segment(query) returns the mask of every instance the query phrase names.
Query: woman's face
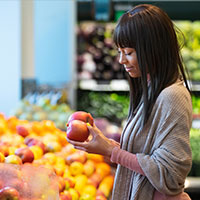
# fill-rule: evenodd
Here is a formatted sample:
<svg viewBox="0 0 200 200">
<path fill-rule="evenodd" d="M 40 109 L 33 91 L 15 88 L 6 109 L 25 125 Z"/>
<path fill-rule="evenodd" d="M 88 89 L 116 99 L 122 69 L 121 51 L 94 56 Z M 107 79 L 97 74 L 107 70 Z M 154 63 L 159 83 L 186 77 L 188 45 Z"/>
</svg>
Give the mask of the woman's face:
<svg viewBox="0 0 200 200">
<path fill-rule="evenodd" d="M 125 69 L 129 74 L 132 78 L 136 78 L 141 76 L 141 74 L 138 64 L 136 52 L 134 48 L 118 48 L 119 54 L 119 63 L 123 65 Z"/>
</svg>

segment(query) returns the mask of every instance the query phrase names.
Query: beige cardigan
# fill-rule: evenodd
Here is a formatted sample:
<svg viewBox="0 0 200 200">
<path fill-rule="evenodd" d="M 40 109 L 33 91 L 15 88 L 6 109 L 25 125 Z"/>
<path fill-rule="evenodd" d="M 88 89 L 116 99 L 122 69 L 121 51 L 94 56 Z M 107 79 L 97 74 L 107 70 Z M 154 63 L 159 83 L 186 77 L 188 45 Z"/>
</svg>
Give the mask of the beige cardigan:
<svg viewBox="0 0 200 200">
<path fill-rule="evenodd" d="M 143 104 L 139 107 L 137 112 L 132 120 L 125 125 L 121 140 L 121 149 L 136 154 L 138 162 L 143 171 L 145 176 L 140 174 L 120 165 L 117 168 L 113 192 L 113 200 L 149 200 L 153 199 L 155 189 L 156 190 L 167 195 L 176 195 L 180 193 L 184 190 L 184 185 L 185 179 L 190 170 L 192 161 L 191 158 L 191 151 L 189 141 L 189 131 L 191 127 L 192 117 L 192 107 L 190 94 L 184 86 L 182 81 L 179 81 L 174 84 L 166 88 L 162 91 L 157 99 L 148 122 L 143 131 L 140 125 L 141 115 Z"/>
</svg>

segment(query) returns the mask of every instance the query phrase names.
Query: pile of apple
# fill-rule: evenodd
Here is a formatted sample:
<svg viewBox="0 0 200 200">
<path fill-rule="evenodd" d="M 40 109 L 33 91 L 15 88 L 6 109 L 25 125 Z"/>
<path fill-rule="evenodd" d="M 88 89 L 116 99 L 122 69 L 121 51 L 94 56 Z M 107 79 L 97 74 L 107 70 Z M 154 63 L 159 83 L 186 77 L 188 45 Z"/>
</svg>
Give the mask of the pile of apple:
<svg viewBox="0 0 200 200">
<path fill-rule="evenodd" d="M 20 120 L 14 116 L 7 118 L 2 114 L 0 114 L 0 164 L 19 166 L 23 166 L 28 165 L 34 167 L 38 167 L 42 166 L 51 171 L 56 175 L 56 182 L 58 187 L 60 200 L 106 200 L 110 195 L 112 190 L 114 178 L 114 174 L 109 164 L 105 163 L 103 156 L 95 154 L 89 154 L 85 152 L 74 149 L 72 145 L 67 142 L 66 137 L 66 132 L 63 131 L 57 128 L 53 122 L 49 120 L 37 121 L 30 122 L 26 120 Z M 17 188 L 18 187 L 11 187 L 1 182 L 1 176 L 0 179 L 0 199 L 26 200 L 25 199 Z M 45 199 L 44 193 L 42 196 L 33 198 L 32 200 L 40 200 Z M 69 123 L 71 127 L 75 121 Z M 32 176 L 35 173 L 29 174 Z"/>
</svg>

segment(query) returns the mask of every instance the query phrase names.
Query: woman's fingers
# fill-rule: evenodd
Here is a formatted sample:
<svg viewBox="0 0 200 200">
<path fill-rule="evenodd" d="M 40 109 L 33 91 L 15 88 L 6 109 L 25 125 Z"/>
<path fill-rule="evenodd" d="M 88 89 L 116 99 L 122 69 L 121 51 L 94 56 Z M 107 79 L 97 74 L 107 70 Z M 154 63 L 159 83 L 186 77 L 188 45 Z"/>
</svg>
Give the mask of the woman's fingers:
<svg viewBox="0 0 200 200">
<path fill-rule="evenodd" d="M 67 141 L 73 145 L 76 146 L 84 147 L 85 145 L 85 143 L 83 142 L 79 142 L 72 140 L 71 140 L 67 138 Z"/>
<path fill-rule="evenodd" d="M 82 150 L 91 153 L 100 153 L 102 152 L 101 148 L 102 144 L 106 143 L 107 139 L 103 134 L 95 125 L 93 126 L 87 124 L 87 126 L 92 137 L 92 138 L 87 140 L 84 142 L 80 142 L 72 140 L 71 140 L 68 138 L 67 137 L 67 141 L 73 145 L 75 149 Z"/>
<path fill-rule="evenodd" d="M 85 151 L 87 150 L 83 147 L 77 146 L 74 145 L 74 148 L 80 150 Z"/>
<path fill-rule="evenodd" d="M 96 127 L 93 127 L 87 123 L 87 128 L 88 128 L 91 135 L 94 136 L 95 134 L 94 128 Z"/>
<path fill-rule="evenodd" d="M 95 124 L 92 126 L 87 123 L 87 126 L 91 135 L 94 137 L 98 135 L 103 135 L 103 133 L 97 128 Z"/>
</svg>

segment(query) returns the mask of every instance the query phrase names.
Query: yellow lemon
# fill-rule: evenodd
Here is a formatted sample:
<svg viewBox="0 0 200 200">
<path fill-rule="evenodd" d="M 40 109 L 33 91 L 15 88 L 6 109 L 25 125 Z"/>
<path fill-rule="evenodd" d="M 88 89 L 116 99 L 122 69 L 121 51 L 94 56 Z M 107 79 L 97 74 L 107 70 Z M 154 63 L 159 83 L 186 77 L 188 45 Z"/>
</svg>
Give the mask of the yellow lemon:
<svg viewBox="0 0 200 200">
<path fill-rule="evenodd" d="M 33 153 L 34 154 L 34 158 L 35 160 L 39 159 L 43 156 L 43 152 L 42 148 L 36 145 L 34 145 L 30 147 L 30 149 Z"/>
<path fill-rule="evenodd" d="M 70 169 L 69 171 L 69 166 L 66 165 L 65 170 L 63 176 L 64 178 L 69 177 L 71 176 Z"/>
<path fill-rule="evenodd" d="M 0 163 L 3 162 L 4 162 L 5 158 L 4 154 L 0 152 Z"/>
<path fill-rule="evenodd" d="M 95 165 L 93 161 L 91 160 L 87 160 L 85 164 L 84 165 L 83 171 L 85 175 L 89 177 L 90 176 L 94 173 L 95 169 Z"/>
<path fill-rule="evenodd" d="M 76 183 L 75 181 L 75 187 L 74 188 L 81 194 L 83 190 L 83 189 L 87 183 L 88 181 L 88 179 L 86 175 L 80 174 L 82 175 L 77 175 L 75 178 Z"/>
<path fill-rule="evenodd" d="M 96 191 L 97 191 L 95 186 L 91 185 L 86 185 L 83 189 L 82 195 L 83 194 L 87 194 L 93 197 L 96 195 Z"/>
<path fill-rule="evenodd" d="M 53 153 L 51 152 L 47 152 L 49 153 L 44 154 L 43 158 L 47 159 L 51 165 L 55 164 L 57 160 L 57 156 Z"/>
<path fill-rule="evenodd" d="M 96 199 L 92 196 L 88 194 L 84 194 L 80 196 L 79 200 L 94 200 Z"/>
<path fill-rule="evenodd" d="M 83 164 L 80 162 L 76 161 L 72 163 L 71 164 L 69 168 L 69 172 L 70 170 L 71 175 L 75 176 L 83 173 Z"/>
<path fill-rule="evenodd" d="M 79 194 L 75 189 L 71 188 L 70 187 L 69 192 L 71 195 L 72 196 L 72 200 L 79 200 Z"/>
</svg>

